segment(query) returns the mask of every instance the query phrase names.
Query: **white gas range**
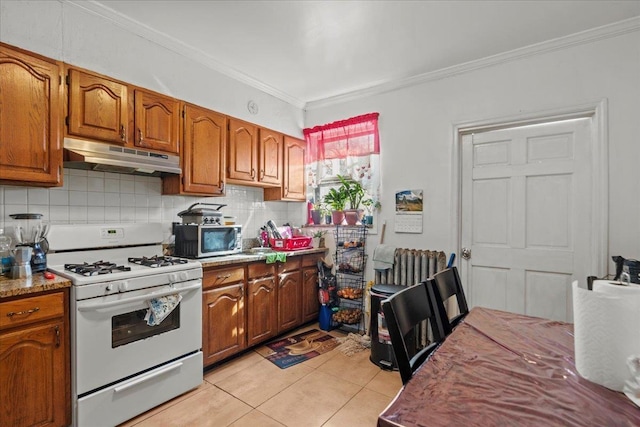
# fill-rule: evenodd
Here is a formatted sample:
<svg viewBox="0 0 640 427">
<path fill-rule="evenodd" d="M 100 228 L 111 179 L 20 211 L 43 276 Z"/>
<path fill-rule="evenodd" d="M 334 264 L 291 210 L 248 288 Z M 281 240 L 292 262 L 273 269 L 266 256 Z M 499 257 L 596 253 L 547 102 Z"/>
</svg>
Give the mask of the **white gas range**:
<svg viewBox="0 0 640 427">
<path fill-rule="evenodd" d="M 202 384 L 202 377 L 202 268 L 198 261 L 162 256 L 162 224 L 155 224 L 52 225 L 49 234 L 48 269 L 72 281 L 70 306 L 71 322 L 73 426 L 114 426 Z"/>
</svg>

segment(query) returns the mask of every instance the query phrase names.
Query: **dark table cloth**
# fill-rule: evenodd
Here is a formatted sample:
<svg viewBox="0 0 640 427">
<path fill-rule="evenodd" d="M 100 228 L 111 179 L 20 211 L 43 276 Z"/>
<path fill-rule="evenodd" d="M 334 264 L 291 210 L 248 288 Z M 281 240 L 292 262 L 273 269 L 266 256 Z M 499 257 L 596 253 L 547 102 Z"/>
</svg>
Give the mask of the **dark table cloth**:
<svg viewBox="0 0 640 427">
<path fill-rule="evenodd" d="M 476 307 L 424 364 L 379 417 L 378 427 L 402 426 L 640 426 L 640 410 L 622 393 L 613 391 L 582 378 L 575 368 L 573 324 Z"/>
</svg>

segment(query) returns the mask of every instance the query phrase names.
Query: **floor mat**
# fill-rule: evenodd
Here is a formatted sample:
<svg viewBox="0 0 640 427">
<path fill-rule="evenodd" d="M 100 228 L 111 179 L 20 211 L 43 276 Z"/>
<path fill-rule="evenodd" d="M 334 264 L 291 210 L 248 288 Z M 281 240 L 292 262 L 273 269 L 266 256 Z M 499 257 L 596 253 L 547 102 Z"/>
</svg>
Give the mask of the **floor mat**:
<svg viewBox="0 0 640 427">
<path fill-rule="evenodd" d="M 332 350 L 339 345 L 338 340 L 330 335 L 316 329 L 312 329 L 302 333 L 277 340 L 267 344 L 264 348 L 258 350 L 258 353 L 282 369 L 284 369 Z"/>
</svg>

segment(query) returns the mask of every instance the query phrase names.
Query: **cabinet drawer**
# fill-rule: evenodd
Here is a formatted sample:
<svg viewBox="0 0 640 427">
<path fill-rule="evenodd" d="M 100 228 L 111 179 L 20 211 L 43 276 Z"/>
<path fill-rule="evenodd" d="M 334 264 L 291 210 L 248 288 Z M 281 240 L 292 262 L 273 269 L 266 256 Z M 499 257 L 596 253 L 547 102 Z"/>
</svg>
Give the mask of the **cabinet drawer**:
<svg viewBox="0 0 640 427">
<path fill-rule="evenodd" d="M 296 257 L 288 259 L 285 263 L 278 263 L 277 265 L 277 269 L 278 273 L 284 273 L 286 272 L 300 269 L 301 265 L 301 257 L 297 256 Z"/>
<path fill-rule="evenodd" d="M 323 258 L 323 254 L 314 254 L 312 255 L 304 255 L 302 258 L 302 267 L 318 266 L 317 265 L 317 261 Z"/>
<path fill-rule="evenodd" d="M 250 263 L 247 269 L 249 279 L 254 279 L 260 277 L 272 276 L 275 275 L 275 268 L 273 264 L 266 264 L 263 262 L 258 262 L 251 264 Z"/>
<path fill-rule="evenodd" d="M 28 297 L 7 302 L 0 303 L 0 329 L 27 324 L 47 319 L 64 316 L 64 292 L 57 293 L 38 296 Z"/>
<path fill-rule="evenodd" d="M 244 267 L 233 267 L 233 268 L 205 270 L 203 273 L 203 289 L 216 287 L 245 280 L 245 271 Z"/>
</svg>

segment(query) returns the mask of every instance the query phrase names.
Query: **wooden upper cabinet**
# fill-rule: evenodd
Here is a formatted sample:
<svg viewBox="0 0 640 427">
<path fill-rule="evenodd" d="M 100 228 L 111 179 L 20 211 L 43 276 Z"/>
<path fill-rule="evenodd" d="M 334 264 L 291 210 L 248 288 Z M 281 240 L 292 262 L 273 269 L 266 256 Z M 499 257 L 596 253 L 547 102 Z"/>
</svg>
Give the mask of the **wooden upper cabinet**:
<svg viewBox="0 0 640 427">
<path fill-rule="evenodd" d="M 0 180 L 13 184 L 22 184 L 38 186 L 55 186 L 62 185 L 62 150 L 61 141 L 62 133 L 63 87 L 62 81 L 63 75 L 62 66 L 59 62 L 0 43 Z"/>
<path fill-rule="evenodd" d="M 283 179 L 282 187 L 278 188 L 269 188 L 264 190 L 264 201 L 274 200 L 297 201 L 302 201 L 306 200 L 305 176 L 305 162 L 306 142 L 289 136 L 284 136 L 284 156 Z"/>
<path fill-rule="evenodd" d="M 180 129 L 180 101 L 176 99 L 141 89 L 135 89 L 135 126 L 134 145 L 141 148 L 161 151 L 175 154 L 179 154 Z"/>
<path fill-rule="evenodd" d="M 262 128 L 259 131 L 260 136 L 259 145 L 259 161 L 258 182 L 265 184 L 272 184 L 278 186 L 282 185 L 283 151 L 283 135 L 277 132 Z"/>
<path fill-rule="evenodd" d="M 258 157 L 258 126 L 229 117 L 229 128 L 227 149 L 228 157 L 227 176 L 230 182 L 235 181 L 238 183 L 251 183 L 257 181 Z"/>
<path fill-rule="evenodd" d="M 225 160 L 227 129 L 227 118 L 223 115 L 194 105 L 186 104 L 184 108 L 183 141 L 181 153 L 182 171 L 182 177 L 175 175 L 163 178 L 163 194 L 181 194 L 224 195 L 225 171 Z"/>
<path fill-rule="evenodd" d="M 127 85 L 101 76 L 74 69 L 69 69 L 67 77 L 68 89 L 68 122 L 67 133 L 70 135 L 124 145 L 128 142 L 129 113 L 128 94 L 129 90 Z"/>
</svg>

